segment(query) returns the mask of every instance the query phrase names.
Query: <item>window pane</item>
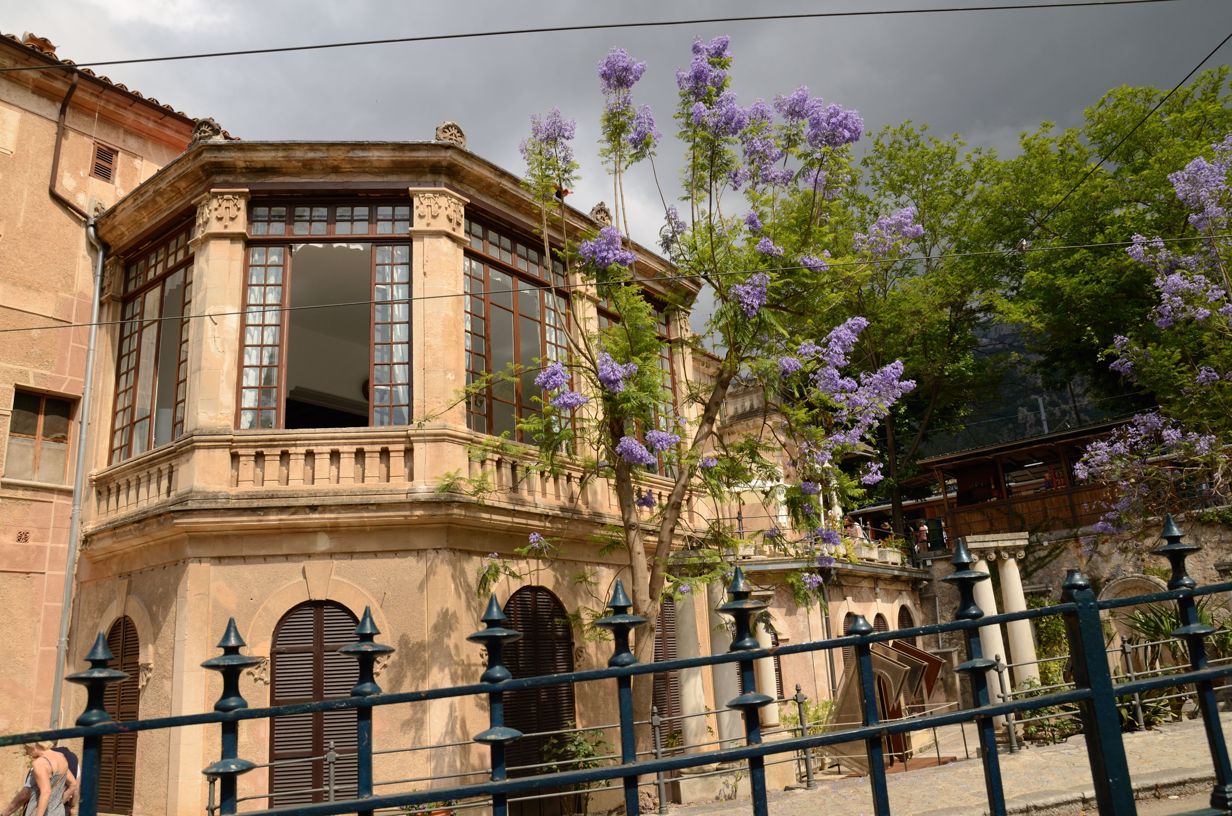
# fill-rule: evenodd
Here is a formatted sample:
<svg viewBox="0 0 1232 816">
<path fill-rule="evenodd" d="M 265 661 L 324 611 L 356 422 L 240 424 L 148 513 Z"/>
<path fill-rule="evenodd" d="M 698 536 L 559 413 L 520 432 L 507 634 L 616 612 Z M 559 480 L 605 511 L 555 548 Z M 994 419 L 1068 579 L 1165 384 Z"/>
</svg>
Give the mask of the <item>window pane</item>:
<svg viewBox="0 0 1232 816">
<path fill-rule="evenodd" d="M 68 438 L 69 419 L 72 405 L 67 401 L 53 398 L 47 398 L 44 403 L 44 421 L 42 438 L 56 442 L 65 442 Z"/>
<path fill-rule="evenodd" d="M 491 318 L 492 334 L 490 339 L 491 345 L 492 372 L 499 374 L 506 371 L 514 361 L 513 315 L 502 309 L 493 309 Z M 512 382 L 502 381 L 493 384 L 493 395 L 499 399 L 513 401 L 515 390 Z"/>
<path fill-rule="evenodd" d="M 34 460 L 35 440 L 19 437 L 10 437 L 8 444 L 5 463 L 5 476 L 15 479 L 31 480 L 35 479 L 34 466 Z"/>
<path fill-rule="evenodd" d="M 67 445 L 63 443 L 45 442 L 40 447 L 37 480 L 50 483 L 63 483 L 65 476 L 65 466 L 67 454 Z"/>
<path fill-rule="evenodd" d="M 17 391 L 14 398 L 13 410 L 10 427 L 12 433 L 32 437 L 36 435 L 37 431 L 40 400 L 38 396 Z"/>
</svg>

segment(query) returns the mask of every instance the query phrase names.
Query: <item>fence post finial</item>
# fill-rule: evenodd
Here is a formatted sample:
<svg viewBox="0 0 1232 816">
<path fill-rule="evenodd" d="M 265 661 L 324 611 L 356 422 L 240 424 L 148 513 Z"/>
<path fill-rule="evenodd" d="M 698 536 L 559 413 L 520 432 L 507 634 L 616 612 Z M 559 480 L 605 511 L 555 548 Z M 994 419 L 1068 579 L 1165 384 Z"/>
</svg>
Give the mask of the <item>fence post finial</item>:
<svg viewBox="0 0 1232 816">
<path fill-rule="evenodd" d="M 381 693 L 381 689 L 375 678 L 375 662 L 381 656 L 395 651 L 393 646 L 375 642 L 375 638 L 380 632 L 373 619 L 370 606 L 365 606 L 363 615 L 355 630 L 357 641 L 339 648 L 337 652 L 356 658 L 359 669 L 357 683 L 351 690 L 352 697 L 371 697 Z M 373 791 L 372 754 L 373 750 L 372 707 L 356 708 L 356 798 L 369 798 Z M 372 810 L 360 810 L 360 816 L 371 816 Z"/>
<path fill-rule="evenodd" d="M 971 568 L 975 562 L 963 538 L 958 538 L 951 563 L 956 570 L 941 580 L 956 586 L 960 595 L 960 602 L 954 617 L 959 620 L 977 620 L 985 615 L 974 599 L 974 585 L 991 577 L 988 573 Z"/>
<path fill-rule="evenodd" d="M 632 666 L 638 662 L 629 647 L 630 632 L 635 627 L 644 625 L 648 620 L 643 616 L 630 614 L 633 606 L 625 590 L 622 579 L 617 578 L 609 604 L 610 614 L 596 621 L 596 625 L 609 629 L 613 633 L 614 646 L 613 653 L 607 662 L 610 667 Z M 636 736 L 634 730 L 635 719 L 630 675 L 621 675 L 616 678 L 617 682 L 622 763 L 629 764 L 636 760 Z M 637 787 L 638 778 L 635 774 L 622 778 L 627 816 L 638 816 L 640 806 Z M 650 675 L 645 675 L 642 682 L 650 682 Z"/>
<path fill-rule="evenodd" d="M 220 712 L 228 712 L 247 708 L 248 704 L 240 692 L 239 679 L 244 669 L 261 663 L 261 657 L 240 654 L 240 649 L 246 645 L 232 616 L 229 620 L 218 646 L 224 653 L 202 662 L 201 667 L 220 672 L 223 682 L 223 690 L 213 709 Z M 220 759 L 205 768 L 202 774 L 219 779 L 219 814 L 235 814 L 237 807 L 237 777 L 255 768 L 254 762 L 238 758 L 238 721 L 223 721 L 221 725 L 221 748 Z"/>
<path fill-rule="evenodd" d="M 1171 514 L 1167 514 L 1161 536 L 1167 543 L 1151 552 L 1156 555 L 1167 557 L 1173 572 L 1167 585 L 1170 590 L 1195 588 L 1198 584 L 1187 572 L 1186 560 L 1188 556 L 1200 550 L 1199 545 L 1182 543 L 1183 534 L 1175 522 Z"/>
<path fill-rule="evenodd" d="M 767 607 L 765 602 L 751 598 L 752 588 L 740 567 L 736 565 L 728 591 L 730 599 L 718 607 L 718 611 L 733 617 L 735 628 L 729 652 L 755 651 L 759 646 L 752 629 L 754 616 Z M 728 707 L 742 711 L 746 735 L 746 744 L 754 745 L 762 743 L 759 709 L 773 702 L 771 697 L 757 692 L 753 658 L 739 660 L 739 672 L 743 693 L 728 702 Z M 755 756 L 748 759 L 754 816 L 767 816 L 765 769 L 764 756 Z"/>
<path fill-rule="evenodd" d="M 487 667 L 480 678 L 482 682 L 495 684 L 511 679 L 512 674 L 503 662 L 503 652 L 505 645 L 521 639 L 522 633 L 504 626 L 507 618 L 493 593 L 481 619 L 486 627 L 467 636 L 466 640 L 483 645 L 487 656 Z M 494 690 L 489 693 L 489 728 L 474 736 L 473 741 L 489 746 L 491 759 L 491 779 L 496 782 L 507 778 L 505 752 L 507 744 L 521 738 L 522 732 L 504 725 L 503 691 Z M 495 793 L 492 797 L 492 816 L 507 816 L 507 794 Z"/>
<path fill-rule="evenodd" d="M 86 707 L 76 721 L 77 726 L 90 726 L 111 721 L 111 717 L 104 705 L 105 691 L 108 684 L 125 680 L 130 676 L 125 673 L 107 666 L 115 657 L 109 648 L 106 637 L 100 632 L 85 658 L 90 668 L 68 675 L 66 680 L 85 686 L 87 693 Z M 79 813 L 95 813 L 97 809 L 98 783 L 100 768 L 101 736 L 84 736 L 81 763 Z"/>
</svg>

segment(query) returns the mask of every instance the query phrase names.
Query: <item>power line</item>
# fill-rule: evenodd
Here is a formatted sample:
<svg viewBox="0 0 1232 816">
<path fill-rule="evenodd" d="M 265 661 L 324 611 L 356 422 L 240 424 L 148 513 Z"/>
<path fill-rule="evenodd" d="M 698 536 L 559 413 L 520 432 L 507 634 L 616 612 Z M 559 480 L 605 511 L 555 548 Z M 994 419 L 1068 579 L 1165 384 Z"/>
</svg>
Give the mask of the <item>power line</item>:
<svg viewBox="0 0 1232 816">
<path fill-rule="evenodd" d="M 854 266 L 895 264 L 917 261 L 938 261 L 959 258 L 985 257 L 1089 249 L 1125 247 L 1133 244 L 1133 240 L 1098 242 L 1051 246 L 1030 247 L 1026 249 L 1000 249 L 899 257 L 829 262 L 827 268 Z M 132 322 L 146 323 L 167 320 L 186 320 L 245 315 L 246 309 L 197 315 L 183 315 L 148 318 L 141 317 L 107 321 L 76 323 L 69 322 L 22 327 L 0 328 L 0 334 L 48 330 L 112 326 Z M 370 306 L 378 302 L 373 300 L 357 300 L 331 303 L 276 307 L 264 304 L 255 304 L 251 307 L 267 311 L 292 312 L 336 308 Z M 785 265 L 776 267 L 733 270 L 711 273 L 710 277 L 723 277 L 749 274 L 755 272 L 780 272 L 806 269 L 801 265 Z M 430 295 L 416 296 L 395 301 L 381 300 L 381 304 L 418 302 L 466 297 L 475 293 L 452 292 Z M 630 282 L 635 284 L 701 279 L 708 276 L 700 274 L 684 274 L 641 277 Z M 1165 243 L 1179 243 L 1228 238 L 1232 238 L 1232 233 L 1209 236 L 1189 236 L 1161 239 Z M 563 291 L 591 287 L 591 282 L 539 287 L 547 291 Z M 515 288 L 484 290 L 488 294 L 516 294 L 519 290 Z"/>
<path fill-rule="evenodd" d="M 268 54 L 299 52 L 384 45 L 463 40 L 535 34 L 689 26 L 722 23 L 740 23 L 833 18 L 853 18 L 903 15 L 942 14 L 979 11 L 1018 11 L 1069 8 L 1125 6 L 1180 2 L 1176 0 L 1077 0 L 1073 2 L 1031 3 L 996 5 L 867 10 L 697 18 L 678 20 L 583 24 L 388 38 L 185 54 L 156 57 L 104 60 L 77 63 L 1 68 L 0 73 L 43 70 L 72 70 L 85 67 L 96 67 Z"/>
<path fill-rule="evenodd" d="M 1232 39 L 1232 31 L 1214 48 L 1144 115 L 1137 121 L 1105 155 L 1100 157 L 1098 162 L 1087 171 L 1083 176 L 1035 225 L 1032 231 L 1032 235 L 1081 187 L 1115 154 L 1117 150 L 1191 78 L 1200 70 L 1210 58 Z"/>
</svg>

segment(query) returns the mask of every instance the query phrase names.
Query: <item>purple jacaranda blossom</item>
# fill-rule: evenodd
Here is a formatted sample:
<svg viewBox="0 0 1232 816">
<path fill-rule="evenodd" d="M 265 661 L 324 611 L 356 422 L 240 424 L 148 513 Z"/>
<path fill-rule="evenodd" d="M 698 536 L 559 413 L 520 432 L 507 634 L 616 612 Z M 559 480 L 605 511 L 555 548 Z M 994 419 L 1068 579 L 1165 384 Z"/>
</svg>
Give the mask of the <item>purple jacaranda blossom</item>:
<svg viewBox="0 0 1232 816">
<path fill-rule="evenodd" d="M 708 106 L 702 102 L 695 103 L 690 112 L 692 125 L 706 131 L 718 139 L 736 137 L 748 124 L 748 113 L 737 103 L 735 94 L 730 91 L 723 91 L 712 105 Z"/>
<path fill-rule="evenodd" d="M 644 493 L 638 496 L 635 503 L 639 508 L 652 509 L 657 505 L 656 499 L 653 493 L 650 489 L 646 489 Z"/>
<path fill-rule="evenodd" d="M 763 230 L 763 225 L 758 215 L 755 211 L 751 211 L 744 217 L 744 222 L 749 231 L 755 233 L 759 233 Z"/>
<path fill-rule="evenodd" d="M 717 467 L 718 461 L 716 457 L 712 456 L 703 456 L 698 463 L 699 467 L 705 469 L 709 469 Z"/>
<path fill-rule="evenodd" d="M 1108 521 L 1101 519 L 1095 523 L 1092 527 L 1093 532 L 1101 534 L 1113 534 L 1118 532 L 1118 528 Z"/>
<path fill-rule="evenodd" d="M 581 407 L 589 402 L 589 397 L 574 391 L 566 389 L 551 398 L 550 403 L 553 407 L 563 411 L 574 410 Z"/>
<path fill-rule="evenodd" d="M 523 142 L 520 147 L 523 158 L 530 162 L 532 154 L 536 148 L 563 167 L 572 163 L 574 158 L 570 142 L 576 135 L 576 121 L 564 117 L 559 109 L 554 107 L 544 116 L 533 115 L 531 119 L 531 137 Z"/>
<path fill-rule="evenodd" d="M 624 364 L 616 362 L 608 352 L 600 352 L 597 359 L 597 377 L 604 388 L 613 393 L 619 393 L 623 392 L 627 378 L 637 373 L 638 365 L 635 361 Z"/>
<path fill-rule="evenodd" d="M 841 538 L 837 531 L 827 528 L 819 531 L 818 538 L 822 543 L 832 547 L 841 546 Z"/>
<path fill-rule="evenodd" d="M 883 480 L 882 470 L 882 463 L 874 461 L 869 463 L 862 472 L 860 476 L 860 483 L 867 485 L 873 485 L 878 483 Z"/>
<path fill-rule="evenodd" d="M 674 205 L 666 207 L 665 216 L 665 224 L 660 230 L 660 238 L 659 245 L 665 253 L 670 253 L 679 241 L 680 237 L 686 232 L 687 226 Z"/>
<path fill-rule="evenodd" d="M 579 255 L 597 269 L 605 269 L 614 265 L 627 267 L 634 263 L 635 257 L 633 252 L 625 248 L 622 237 L 617 229 L 612 226 L 604 226 L 595 238 L 582 242 L 578 248 Z"/>
<path fill-rule="evenodd" d="M 1220 381 L 1221 377 L 1217 371 L 1209 366 L 1201 366 L 1196 378 L 1196 384 L 1205 386 Z"/>
<path fill-rule="evenodd" d="M 539 554 L 545 554 L 550 550 L 551 546 L 550 541 L 540 533 L 536 532 L 532 532 L 528 537 L 528 544 L 527 549 L 532 552 Z"/>
<path fill-rule="evenodd" d="M 774 107 L 788 125 L 802 124 L 806 122 L 820 106 L 821 100 L 810 96 L 809 88 L 802 86 L 789 94 L 776 96 L 774 102 Z"/>
<path fill-rule="evenodd" d="M 785 154 L 772 127 L 773 111 L 763 100 L 757 100 L 745 110 L 745 124 L 739 135 L 744 160 L 738 176 L 732 180 L 737 188 L 747 180 L 753 190 L 768 185 L 789 183 L 794 176 L 794 171 L 779 166 Z"/>
<path fill-rule="evenodd" d="M 552 361 L 535 377 L 534 383 L 543 390 L 553 391 L 564 388 L 568 385 L 570 377 L 563 364 L 558 361 Z"/>
<path fill-rule="evenodd" d="M 843 108 L 837 104 L 821 105 L 821 101 L 817 99 L 817 103 L 809 115 L 806 130 L 806 138 L 810 146 L 816 149 L 840 147 L 858 141 L 863 133 L 863 121 L 857 111 Z"/>
<path fill-rule="evenodd" d="M 875 255 L 884 256 L 894 252 L 901 251 L 905 244 L 922 236 L 924 228 L 916 222 L 916 209 L 912 206 L 907 206 L 889 215 L 877 219 L 867 233 L 855 233 L 855 245 L 858 251 L 867 252 Z"/>
<path fill-rule="evenodd" d="M 634 465 L 650 466 L 657 463 L 656 457 L 646 449 L 644 445 L 635 438 L 628 436 L 624 436 L 617 442 L 614 452 L 627 462 Z"/>
<path fill-rule="evenodd" d="M 682 595 L 688 595 L 691 591 L 691 587 L 687 584 L 679 584 L 676 588 L 677 592 Z"/>
<path fill-rule="evenodd" d="M 836 558 L 831 555 L 819 555 L 816 559 L 817 566 L 821 568 L 829 568 L 834 567 L 837 562 Z"/>
<path fill-rule="evenodd" d="M 767 289 L 769 282 L 769 276 L 761 272 L 753 274 L 745 283 L 734 284 L 728 289 L 733 301 L 734 299 L 747 318 L 754 318 L 767 301 Z"/>
<path fill-rule="evenodd" d="M 605 94 L 616 94 L 629 91 L 644 74 L 646 67 L 645 63 L 633 59 L 624 48 L 615 47 L 611 49 L 599 64 L 598 74 Z"/>
<path fill-rule="evenodd" d="M 811 255 L 804 255 L 799 258 L 799 262 L 801 266 L 810 271 L 816 273 L 827 271 L 829 267 L 827 260 L 830 256 L 829 251 L 823 251 L 823 256 L 819 257 Z"/>
<path fill-rule="evenodd" d="M 649 154 L 653 149 L 661 135 L 657 128 L 652 112 L 648 105 L 642 105 L 636 110 L 631 123 L 627 142 L 634 152 L 635 157 Z"/>
<path fill-rule="evenodd" d="M 663 452 L 679 444 L 681 437 L 676 434 L 660 430 L 651 430 L 645 434 L 645 439 L 651 450 L 655 452 Z"/>
<path fill-rule="evenodd" d="M 1133 362 L 1128 355 L 1130 346 L 1129 339 L 1123 335 L 1116 335 L 1113 339 L 1113 346 L 1119 356 L 1108 366 L 1114 371 L 1124 376 L 1131 376 L 1133 368 Z"/>
<path fill-rule="evenodd" d="M 689 69 L 676 72 L 677 83 L 680 90 L 694 101 L 703 101 L 711 91 L 716 92 L 722 88 L 727 78 L 727 72 L 724 66 L 730 55 L 726 52 L 730 43 L 730 38 L 724 35 L 707 42 L 695 40 L 692 47 L 693 55 Z"/>
<path fill-rule="evenodd" d="M 1212 162 L 1202 157 L 1194 158 L 1184 169 L 1168 175 L 1178 198 L 1190 211 L 1189 220 L 1199 231 L 1206 233 L 1215 231 L 1215 227 L 1228 216 L 1225 205 L 1229 172 L 1232 168 L 1232 134 L 1228 134 L 1222 142 L 1214 145 L 1215 157 Z"/>
<path fill-rule="evenodd" d="M 783 535 L 781 530 L 776 527 L 770 527 L 763 534 L 765 538 L 773 540 L 777 539 L 781 539 Z"/>
<path fill-rule="evenodd" d="M 797 357 L 788 355 L 778 357 L 778 367 L 781 376 L 789 376 L 803 369 L 803 362 Z"/>
<path fill-rule="evenodd" d="M 817 482 L 809 480 L 803 480 L 800 485 L 800 490 L 803 495 L 818 495 L 820 492 L 820 486 Z"/>
<path fill-rule="evenodd" d="M 819 589 L 824 583 L 824 579 L 819 574 L 811 572 L 804 572 L 801 576 L 801 583 L 806 590 L 815 591 Z"/>
<path fill-rule="evenodd" d="M 782 257 L 784 254 L 784 250 L 773 242 L 768 236 L 763 236 L 758 242 L 755 248 L 758 253 L 773 257 Z"/>
</svg>

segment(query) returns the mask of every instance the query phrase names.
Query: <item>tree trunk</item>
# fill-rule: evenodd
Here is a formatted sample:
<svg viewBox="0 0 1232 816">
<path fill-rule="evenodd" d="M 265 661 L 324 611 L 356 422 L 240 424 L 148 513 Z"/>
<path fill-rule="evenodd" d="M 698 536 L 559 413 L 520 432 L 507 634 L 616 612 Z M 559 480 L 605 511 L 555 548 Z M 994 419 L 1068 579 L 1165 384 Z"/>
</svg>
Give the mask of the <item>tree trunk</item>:
<svg viewBox="0 0 1232 816">
<path fill-rule="evenodd" d="M 896 431 L 894 414 L 890 412 L 885 421 L 887 474 L 890 481 L 890 496 L 892 516 L 891 524 L 895 535 L 906 538 L 902 494 L 898 479 L 899 471 L 895 431 Z"/>
</svg>

